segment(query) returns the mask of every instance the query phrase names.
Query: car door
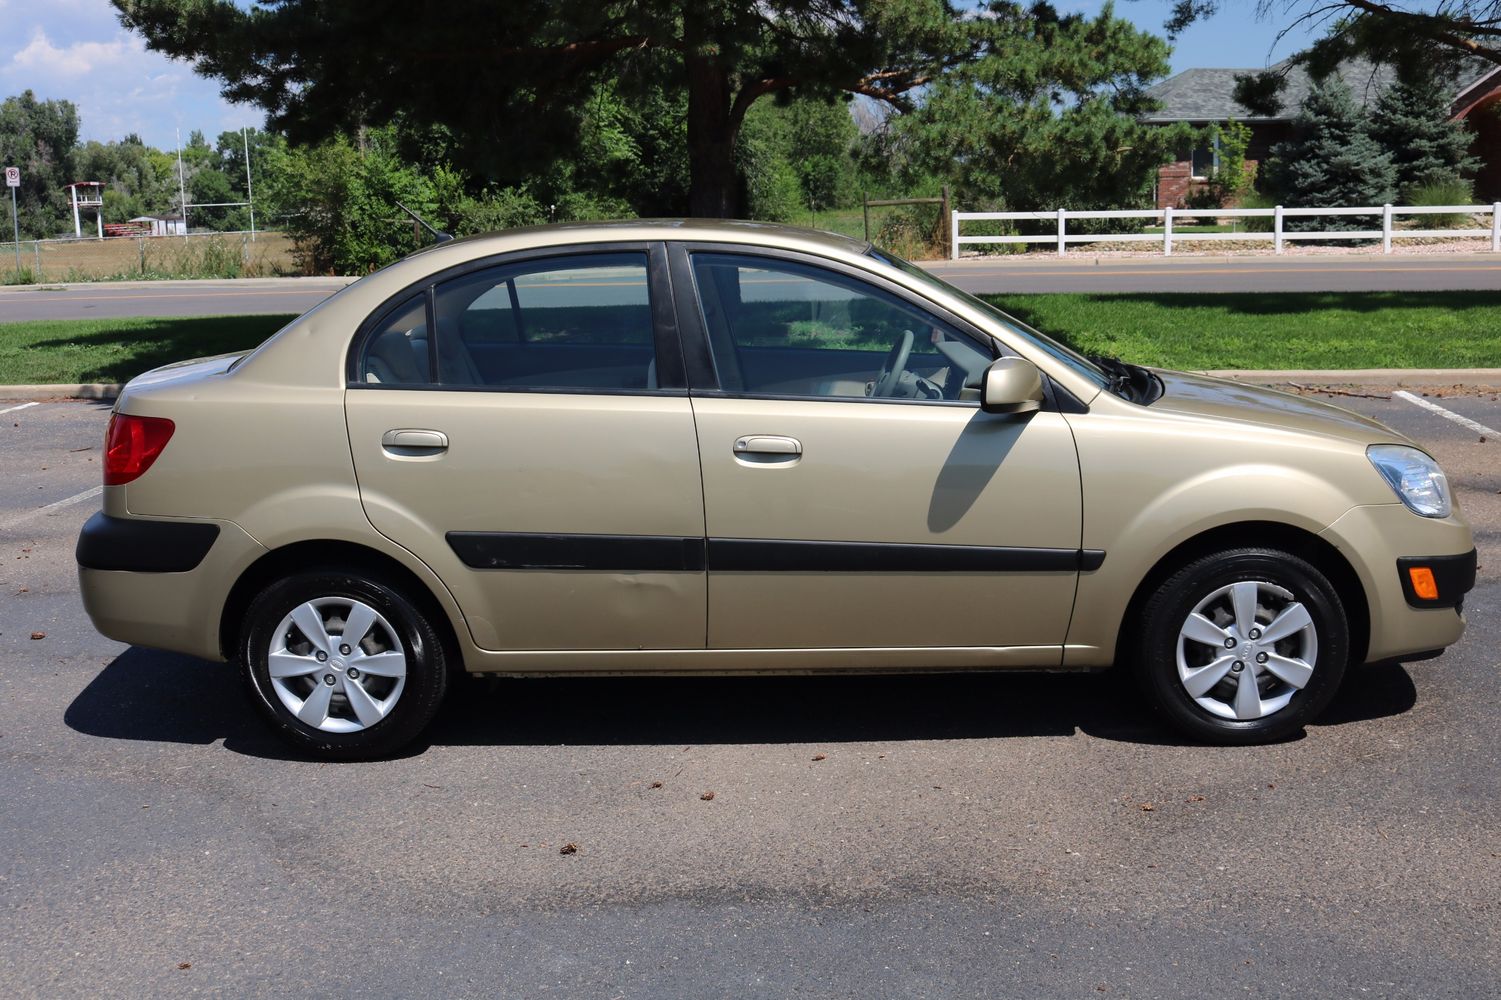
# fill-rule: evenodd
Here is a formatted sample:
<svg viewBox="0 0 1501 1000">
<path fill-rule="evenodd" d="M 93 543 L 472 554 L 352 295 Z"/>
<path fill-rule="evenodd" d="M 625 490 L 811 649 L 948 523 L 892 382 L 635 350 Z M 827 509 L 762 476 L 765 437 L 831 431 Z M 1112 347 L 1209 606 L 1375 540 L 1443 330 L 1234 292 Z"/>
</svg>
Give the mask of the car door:
<svg viewBox="0 0 1501 1000">
<path fill-rule="evenodd" d="M 664 249 L 659 245 L 617 245 L 504 258 L 439 276 L 404 293 L 371 319 L 353 347 L 346 407 L 349 435 L 364 510 L 375 528 L 426 562 L 453 592 L 478 647 L 488 650 L 693 649 L 705 644 L 702 499 L 695 432 L 665 280 Z"/>
<path fill-rule="evenodd" d="M 721 246 L 674 247 L 673 275 L 693 389 L 705 497 L 710 649 L 893 649 L 907 647 L 986 647 L 980 662 L 1055 662 L 1067 632 L 1081 555 L 1081 488 L 1074 442 L 1060 412 L 992 416 L 978 409 L 978 384 L 999 345 L 895 285 L 849 265 L 789 254 L 758 254 Z"/>
</svg>

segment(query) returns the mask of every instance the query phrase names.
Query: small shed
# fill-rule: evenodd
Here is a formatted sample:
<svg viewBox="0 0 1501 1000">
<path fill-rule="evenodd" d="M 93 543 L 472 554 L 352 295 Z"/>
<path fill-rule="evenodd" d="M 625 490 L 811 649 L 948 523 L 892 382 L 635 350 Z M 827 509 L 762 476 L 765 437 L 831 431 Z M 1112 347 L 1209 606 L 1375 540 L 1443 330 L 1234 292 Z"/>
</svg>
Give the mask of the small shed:
<svg viewBox="0 0 1501 1000">
<path fill-rule="evenodd" d="M 186 235 L 187 230 L 185 220 L 179 215 L 144 215 L 128 220 L 132 223 L 149 226 L 149 236 Z"/>
</svg>

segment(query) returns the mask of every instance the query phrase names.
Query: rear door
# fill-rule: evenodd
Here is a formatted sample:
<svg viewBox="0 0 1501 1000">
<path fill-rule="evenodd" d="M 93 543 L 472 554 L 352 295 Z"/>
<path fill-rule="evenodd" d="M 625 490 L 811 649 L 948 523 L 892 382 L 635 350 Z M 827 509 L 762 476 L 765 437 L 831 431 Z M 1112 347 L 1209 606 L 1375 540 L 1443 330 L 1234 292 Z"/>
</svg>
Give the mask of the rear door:
<svg viewBox="0 0 1501 1000">
<path fill-rule="evenodd" d="M 346 405 L 349 434 L 363 505 L 373 526 L 432 566 L 456 597 L 478 647 L 489 650 L 693 649 L 705 644 L 702 497 L 694 424 L 665 279 L 665 252 L 660 245 L 595 246 L 585 251 L 508 257 L 447 273 L 398 297 L 371 319 L 354 347 Z"/>
<path fill-rule="evenodd" d="M 895 286 L 842 263 L 704 246 L 675 249 L 673 275 L 691 368 L 705 494 L 710 648 L 897 649 L 908 647 L 986 647 L 993 663 L 1056 663 L 1067 631 L 1081 558 L 1081 490 L 1074 440 L 1062 415 L 1054 410 L 1006 417 L 980 411 L 976 386 L 997 345 Z"/>
</svg>

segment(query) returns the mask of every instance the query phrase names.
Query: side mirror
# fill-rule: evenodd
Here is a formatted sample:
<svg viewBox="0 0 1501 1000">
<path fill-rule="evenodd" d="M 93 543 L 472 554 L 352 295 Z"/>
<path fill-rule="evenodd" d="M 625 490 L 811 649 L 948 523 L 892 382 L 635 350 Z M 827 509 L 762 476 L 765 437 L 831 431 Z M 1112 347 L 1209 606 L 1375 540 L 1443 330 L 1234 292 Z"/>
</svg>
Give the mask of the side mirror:
<svg viewBox="0 0 1501 1000">
<path fill-rule="evenodd" d="M 1018 357 L 1004 357 L 992 362 L 983 375 L 980 401 L 983 412 L 999 414 L 1020 414 L 1039 410 L 1045 397 L 1041 374 L 1033 363 Z"/>
</svg>

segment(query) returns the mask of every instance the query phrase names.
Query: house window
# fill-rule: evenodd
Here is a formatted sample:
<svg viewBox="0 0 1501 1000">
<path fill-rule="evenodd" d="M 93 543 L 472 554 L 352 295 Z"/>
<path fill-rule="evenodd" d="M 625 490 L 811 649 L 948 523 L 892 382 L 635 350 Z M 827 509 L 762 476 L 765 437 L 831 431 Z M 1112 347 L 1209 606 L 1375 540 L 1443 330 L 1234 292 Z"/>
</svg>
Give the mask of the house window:
<svg viewBox="0 0 1501 1000">
<path fill-rule="evenodd" d="M 1190 175 L 1193 180 L 1207 180 L 1217 174 L 1218 164 L 1218 137 L 1216 136 L 1212 141 L 1193 149 L 1190 159 Z"/>
</svg>

